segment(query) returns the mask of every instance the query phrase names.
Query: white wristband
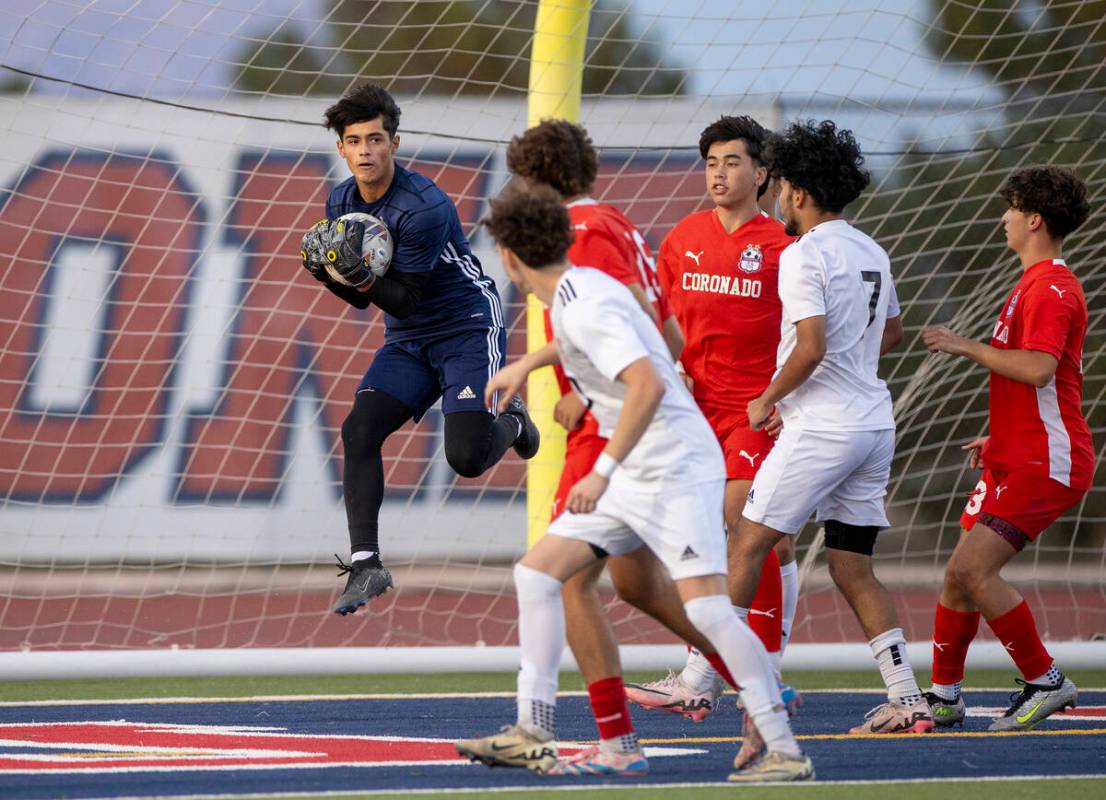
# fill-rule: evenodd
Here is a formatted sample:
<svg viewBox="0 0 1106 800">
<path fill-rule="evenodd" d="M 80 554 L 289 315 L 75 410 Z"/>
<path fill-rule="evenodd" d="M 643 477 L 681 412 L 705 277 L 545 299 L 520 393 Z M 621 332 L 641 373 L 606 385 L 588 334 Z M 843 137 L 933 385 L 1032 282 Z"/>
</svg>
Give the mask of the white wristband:
<svg viewBox="0 0 1106 800">
<path fill-rule="evenodd" d="M 620 464 L 620 462 L 604 451 L 599 456 L 593 468 L 594 472 L 604 478 L 609 479 Z"/>
</svg>

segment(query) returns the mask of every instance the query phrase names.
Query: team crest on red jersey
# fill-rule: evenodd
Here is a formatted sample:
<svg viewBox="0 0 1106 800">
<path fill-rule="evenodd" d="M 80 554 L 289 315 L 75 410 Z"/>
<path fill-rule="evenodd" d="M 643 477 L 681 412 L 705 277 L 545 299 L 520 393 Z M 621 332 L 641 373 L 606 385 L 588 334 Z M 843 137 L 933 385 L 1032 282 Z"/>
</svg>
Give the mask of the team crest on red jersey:
<svg viewBox="0 0 1106 800">
<path fill-rule="evenodd" d="M 748 244 L 741 254 L 738 266 L 743 271 L 747 273 L 753 273 L 760 270 L 763 260 L 763 255 L 760 246 L 755 244 Z"/>
</svg>

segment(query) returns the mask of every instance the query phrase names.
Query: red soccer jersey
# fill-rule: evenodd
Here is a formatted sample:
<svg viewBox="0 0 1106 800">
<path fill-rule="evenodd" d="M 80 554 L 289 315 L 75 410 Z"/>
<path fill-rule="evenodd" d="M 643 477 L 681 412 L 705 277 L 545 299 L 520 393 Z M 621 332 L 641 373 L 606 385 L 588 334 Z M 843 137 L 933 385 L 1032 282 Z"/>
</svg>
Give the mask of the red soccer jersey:
<svg viewBox="0 0 1106 800">
<path fill-rule="evenodd" d="M 592 267 L 608 274 L 625 285 L 639 283 L 657 312 L 661 322 L 672 314 L 664 299 L 657 279 L 655 262 L 647 243 L 633 224 L 614 207 L 585 198 L 568 204 L 567 209 L 573 226 L 575 238 L 568 251 L 568 259 L 573 265 Z M 572 390 L 560 367 L 556 366 L 555 371 L 562 396 Z M 547 342 L 553 338 L 548 309 L 544 316 Z"/>
<path fill-rule="evenodd" d="M 985 467 L 1007 473 L 1033 465 L 1047 468 L 1049 477 L 1069 487 L 1086 490 L 1091 486 L 1094 468 L 1094 449 L 1089 427 L 1082 411 L 1082 353 L 1089 314 L 1081 284 L 1063 261 L 1050 259 L 1034 264 L 1025 271 L 1007 301 L 994 328 L 991 346 L 1004 350 L 1033 350 L 1048 353 L 1060 361 L 1052 382 L 1041 389 L 991 372 L 989 406 L 990 440 L 982 455 Z"/>
<path fill-rule="evenodd" d="M 762 212 L 730 234 L 726 232 L 713 209 L 689 215 L 676 225 L 661 245 L 658 269 L 662 289 L 676 316 L 687 342 L 680 360 L 693 383 L 693 394 L 699 404 L 745 412 L 747 402 L 759 396 L 770 382 L 776 367 L 782 308 L 778 292 L 779 255 L 793 240 L 778 222 Z"/>
</svg>

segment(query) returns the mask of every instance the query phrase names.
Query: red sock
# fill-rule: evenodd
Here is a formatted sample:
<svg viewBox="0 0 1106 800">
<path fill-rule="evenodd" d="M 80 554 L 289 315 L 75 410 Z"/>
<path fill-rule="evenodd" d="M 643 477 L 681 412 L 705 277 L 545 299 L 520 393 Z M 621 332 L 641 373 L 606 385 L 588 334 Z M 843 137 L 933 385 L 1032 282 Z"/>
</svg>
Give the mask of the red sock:
<svg viewBox="0 0 1106 800">
<path fill-rule="evenodd" d="M 946 685 L 954 684 L 963 680 L 966 657 L 970 645 L 977 633 L 981 616 L 979 612 L 965 612 L 949 609 L 939 602 L 936 607 L 933 640 L 933 656 L 931 677 L 934 683 Z"/>
<path fill-rule="evenodd" d="M 619 675 L 590 683 L 587 688 L 598 730 L 600 739 L 613 739 L 633 732 L 633 726 L 625 695 L 623 680 Z"/>
<path fill-rule="evenodd" d="M 714 668 L 733 689 L 740 691 L 741 687 L 736 682 L 718 653 L 711 654 L 703 654 Z"/>
<path fill-rule="evenodd" d="M 778 557 L 774 550 L 770 550 L 763 566 L 756 594 L 751 605 L 748 621 L 750 627 L 762 642 L 769 653 L 779 652 L 781 646 L 782 630 L 782 582 Z"/>
<path fill-rule="evenodd" d="M 986 621 L 1010 654 L 1026 680 L 1034 679 L 1046 673 L 1053 664 L 1053 660 L 1044 646 L 1037 631 L 1034 619 L 1026 601 L 1001 616 Z"/>
</svg>

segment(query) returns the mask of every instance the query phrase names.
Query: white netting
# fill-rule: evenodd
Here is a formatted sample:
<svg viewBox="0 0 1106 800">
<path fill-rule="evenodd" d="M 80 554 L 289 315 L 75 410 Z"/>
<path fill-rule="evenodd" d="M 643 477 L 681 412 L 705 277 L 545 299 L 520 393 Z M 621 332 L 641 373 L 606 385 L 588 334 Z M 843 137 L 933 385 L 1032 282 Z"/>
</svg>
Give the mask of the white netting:
<svg viewBox="0 0 1106 800">
<path fill-rule="evenodd" d="M 317 646 L 343 644 L 505 644 L 513 639 L 515 607 L 507 567 L 525 545 L 524 467 L 512 455 L 480 480 L 458 480 L 444 463 L 438 411 L 388 440 L 382 543 L 400 591 L 373 603 L 371 616 L 339 619 L 328 612 L 340 583 L 326 563 L 348 547 L 340 496 L 339 425 L 383 331 L 376 313 L 347 308 L 302 273 L 297 255 L 300 233 L 320 216 L 327 188 L 346 176 L 320 113 L 357 80 L 375 79 L 394 91 L 402 108 L 400 159 L 433 178 L 453 197 L 478 255 L 508 304 L 511 354 L 525 347 L 522 308 L 475 223 L 505 176 L 503 144 L 526 126 L 525 88 L 536 3 L 156 0 L 124 2 L 16 2 L 0 40 L 0 479 L 0 648 Z M 909 338 L 887 367 L 901 430 L 888 506 L 896 527 L 880 540 L 878 570 L 899 599 L 909 637 L 928 638 L 941 568 L 955 540 L 959 508 L 974 483 L 957 447 L 985 425 L 984 371 L 924 354 L 916 335 L 923 324 L 945 320 L 982 339 L 1018 269 L 998 236 L 996 186 L 1017 165 L 1049 161 L 1073 166 L 1091 185 L 1093 219 L 1067 243 L 1067 256 L 1085 285 L 1091 313 L 1084 406 L 1101 447 L 1106 420 L 1103 352 L 1106 2 L 828 2 L 769 13 L 761 2 L 598 3 L 590 25 L 583 119 L 603 153 L 598 195 L 623 209 L 656 246 L 676 220 L 706 204 L 695 145 L 700 129 L 722 113 L 750 113 L 772 127 L 795 117 L 832 118 L 858 133 L 876 180 L 850 214 L 891 253 Z M 1099 487 L 1019 559 L 1014 573 L 1050 637 L 1083 638 L 1106 629 L 1104 495 Z M 794 641 L 858 641 L 861 633 L 816 564 L 807 576 Z M 656 627 L 615 605 L 622 641 L 653 641 Z"/>
</svg>

